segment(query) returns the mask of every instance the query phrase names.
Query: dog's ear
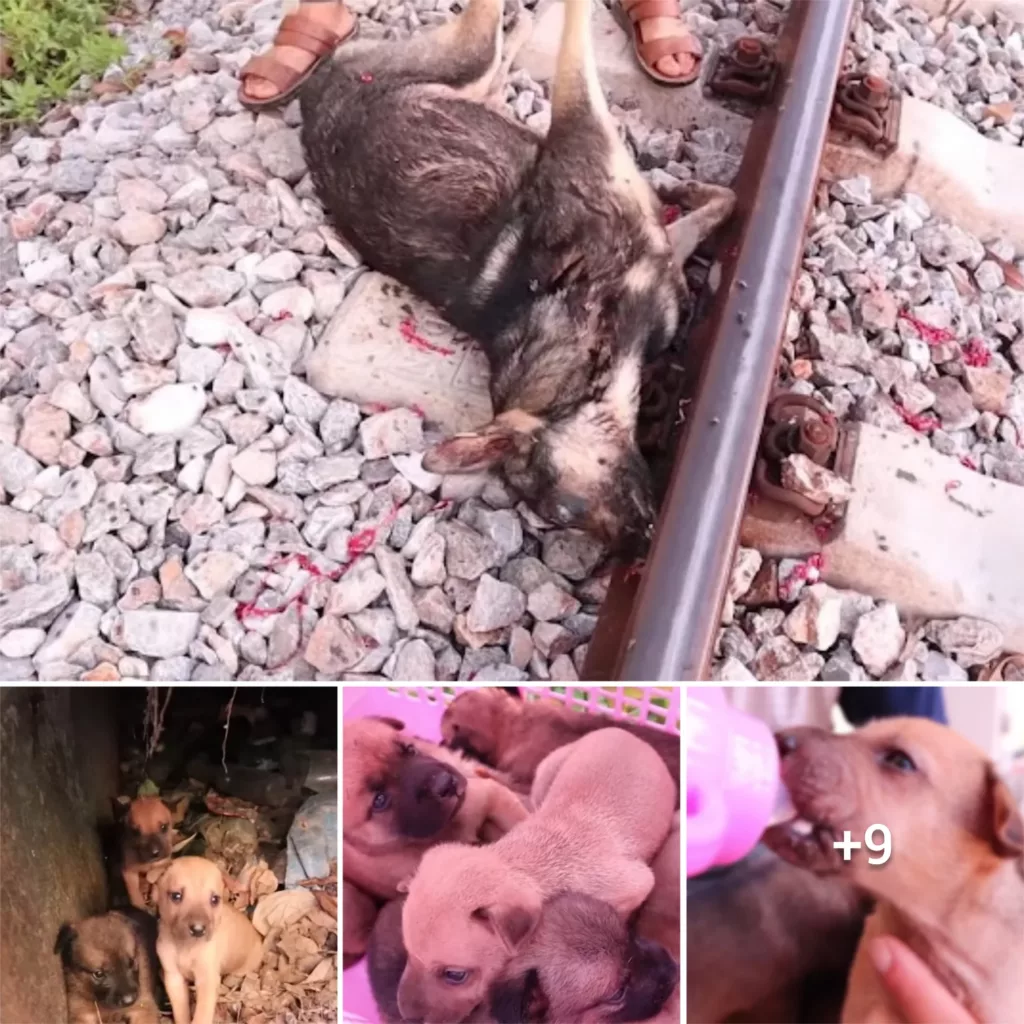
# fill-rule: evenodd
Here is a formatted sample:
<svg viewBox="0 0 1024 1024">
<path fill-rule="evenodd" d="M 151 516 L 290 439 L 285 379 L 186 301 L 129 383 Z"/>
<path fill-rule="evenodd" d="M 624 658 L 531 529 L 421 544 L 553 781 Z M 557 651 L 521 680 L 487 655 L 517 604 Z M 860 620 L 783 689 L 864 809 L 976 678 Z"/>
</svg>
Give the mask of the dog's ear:
<svg viewBox="0 0 1024 1024">
<path fill-rule="evenodd" d="M 486 925 L 501 941 L 510 954 L 516 953 L 534 931 L 539 923 L 541 915 L 540 901 L 525 896 L 512 902 L 494 904 L 490 906 L 477 908 L 473 913 L 474 917 Z"/>
<path fill-rule="evenodd" d="M 53 952 L 61 956 L 62 962 L 65 966 L 71 966 L 71 955 L 74 941 L 77 936 L 77 932 L 70 923 L 64 923 L 59 929 Z"/>
<path fill-rule="evenodd" d="M 549 1008 L 549 1002 L 541 987 L 537 969 L 531 969 L 523 975 L 498 982 L 491 988 L 491 1014 L 498 1024 L 534 1024 L 545 1021 Z"/>
<path fill-rule="evenodd" d="M 445 474 L 471 473 L 491 469 L 513 454 L 525 454 L 533 444 L 537 432 L 544 424 L 540 419 L 521 410 L 511 410 L 502 414 L 476 432 L 460 434 L 438 443 L 424 455 L 422 466 L 431 473 Z"/>
<path fill-rule="evenodd" d="M 989 817 L 993 848 L 1000 857 L 1013 858 L 1024 856 L 1024 817 L 1009 788 L 999 777 L 991 764 L 988 769 L 986 782 L 988 795 Z"/>
<path fill-rule="evenodd" d="M 119 796 L 111 798 L 111 808 L 115 822 L 123 823 L 127 818 L 131 802 L 130 798 L 126 796 Z"/>
<path fill-rule="evenodd" d="M 395 718 L 386 716 L 369 716 L 374 720 L 387 725 L 400 732 L 405 731 L 406 727 L 404 722 Z"/>
</svg>

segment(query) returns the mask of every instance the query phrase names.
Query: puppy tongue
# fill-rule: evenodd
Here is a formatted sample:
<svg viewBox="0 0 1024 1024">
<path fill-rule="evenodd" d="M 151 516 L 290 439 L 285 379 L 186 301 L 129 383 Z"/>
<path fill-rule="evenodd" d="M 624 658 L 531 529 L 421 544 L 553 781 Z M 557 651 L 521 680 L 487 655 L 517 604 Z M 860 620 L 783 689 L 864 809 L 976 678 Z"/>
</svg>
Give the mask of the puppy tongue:
<svg viewBox="0 0 1024 1024">
<path fill-rule="evenodd" d="M 785 783 L 780 779 L 778 785 L 775 804 L 768 827 L 785 823 L 797 817 L 797 812 Z"/>
</svg>

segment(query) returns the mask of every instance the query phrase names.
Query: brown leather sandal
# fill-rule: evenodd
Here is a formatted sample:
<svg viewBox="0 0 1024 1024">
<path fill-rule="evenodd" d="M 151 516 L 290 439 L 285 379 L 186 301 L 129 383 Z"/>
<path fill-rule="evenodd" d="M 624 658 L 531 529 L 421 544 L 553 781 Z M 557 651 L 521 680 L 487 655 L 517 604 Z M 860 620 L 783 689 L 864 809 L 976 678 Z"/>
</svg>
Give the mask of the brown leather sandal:
<svg viewBox="0 0 1024 1024">
<path fill-rule="evenodd" d="M 239 101 L 249 110 L 257 111 L 279 107 L 289 102 L 324 61 L 329 59 L 339 45 L 357 34 L 359 21 L 349 12 L 349 29 L 340 34 L 301 13 L 287 15 L 281 22 L 272 47 L 283 46 L 293 47 L 308 53 L 313 58 L 306 70 L 300 71 L 275 58 L 270 51 L 252 58 L 240 71 Z M 246 95 L 246 81 L 253 78 L 264 79 L 280 90 L 268 98 L 257 98 Z"/>
<path fill-rule="evenodd" d="M 703 51 L 700 41 L 680 24 L 679 33 L 653 40 L 643 41 L 639 24 L 653 18 L 680 18 L 679 0 L 618 0 L 612 7 L 617 18 L 631 37 L 635 53 L 643 71 L 653 80 L 661 84 L 675 87 L 689 85 L 700 76 Z M 693 72 L 680 76 L 668 76 L 658 71 L 655 66 L 657 61 L 670 56 L 676 57 L 687 56 L 694 58 Z"/>
</svg>

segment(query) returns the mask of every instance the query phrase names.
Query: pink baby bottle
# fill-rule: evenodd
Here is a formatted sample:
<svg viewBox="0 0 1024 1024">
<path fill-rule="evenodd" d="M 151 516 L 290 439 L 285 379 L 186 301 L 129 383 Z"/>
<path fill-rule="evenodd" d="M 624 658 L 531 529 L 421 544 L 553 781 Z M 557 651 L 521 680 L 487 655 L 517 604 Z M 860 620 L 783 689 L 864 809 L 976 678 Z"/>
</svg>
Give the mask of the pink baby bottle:
<svg viewBox="0 0 1024 1024">
<path fill-rule="evenodd" d="M 780 803 L 789 801 L 780 782 L 778 749 L 771 730 L 763 721 L 733 709 L 719 687 L 688 688 L 685 720 L 687 741 L 687 877 L 695 876 L 713 867 L 733 864 L 751 851 L 776 814 Z"/>
</svg>

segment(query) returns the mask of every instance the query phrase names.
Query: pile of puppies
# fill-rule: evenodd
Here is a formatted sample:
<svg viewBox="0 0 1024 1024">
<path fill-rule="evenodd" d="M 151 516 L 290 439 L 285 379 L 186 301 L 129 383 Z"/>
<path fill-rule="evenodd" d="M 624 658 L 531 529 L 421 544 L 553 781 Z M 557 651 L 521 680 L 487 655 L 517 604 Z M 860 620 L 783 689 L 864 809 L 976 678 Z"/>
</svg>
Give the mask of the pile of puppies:
<svg viewBox="0 0 1024 1024">
<path fill-rule="evenodd" d="M 247 974 L 257 969 L 262 957 L 262 938 L 246 915 L 229 904 L 227 897 L 231 882 L 214 862 L 197 856 L 171 857 L 175 838 L 172 811 L 158 797 L 139 797 L 130 803 L 120 831 L 121 876 L 131 905 L 61 926 L 54 949 L 62 958 L 71 1024 L 158 1024 L 164 992 L 169 999 L 175 1024 L 212 1024 L 223 976 Z M 142 886 L 157 874 L 153 897 L 159 913 L 159 924 L 148 912 Z M 195 985 L 195 1011 L 190 1010 L 189 982 Z"/>
<path fill-rule="evenodd" d="M 526 702 L 495 687 L 461 693 L 443 713 L 441 747 L 409 735 L 395 718 L 368 718 L 345 724 L 343 736 L 343 945 L 346 967 L 366 953 L 372 986 L 382 1020 L 440 1022 L 679 1021 L 678 964 L 680 939 L 679 738 L 646 726 L 619 723 L 604 715 L 574 712 L 555 702 Z M 477 756 L 474 761 L 449 747 Z"/>
</svg>

